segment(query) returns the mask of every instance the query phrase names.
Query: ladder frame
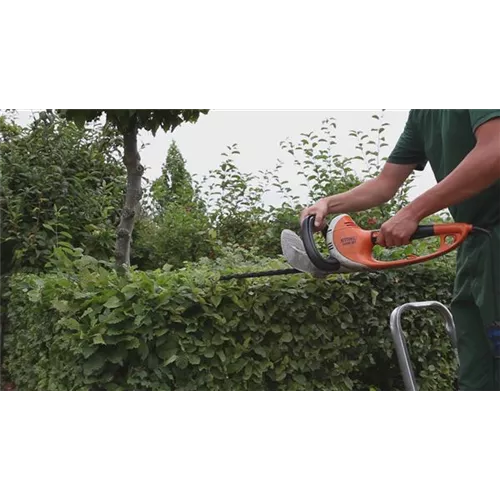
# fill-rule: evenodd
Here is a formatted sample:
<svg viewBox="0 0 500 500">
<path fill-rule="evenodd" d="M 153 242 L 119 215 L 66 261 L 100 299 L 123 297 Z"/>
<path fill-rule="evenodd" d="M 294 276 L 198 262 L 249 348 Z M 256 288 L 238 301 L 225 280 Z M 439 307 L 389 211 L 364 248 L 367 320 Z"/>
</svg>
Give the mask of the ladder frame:
<svg viewBox="0 0 500 500">
<path fill-rule="evenodd" d="M 394 343 L 399 365 L 403 378 L 405 389 L 408 391 L 419 391 L 414 371 L 409 354 L 407 343 L 401 325 L 401 318 L 404 313 L 411 310 L 422 310 L 429 309 L 435 311 L 440 314 L 445 323 L 445 328 L 448 335 L 456 352 L 457 344 L 457 337 L 455 324 L 451 312 L 446 306 L 439 302 L 435 301 L 424 301 L 420 302 L 414 302 L 406 303 L 393 310 L 390 317 L 390 325 L 391 333 Z"/>
</svg>

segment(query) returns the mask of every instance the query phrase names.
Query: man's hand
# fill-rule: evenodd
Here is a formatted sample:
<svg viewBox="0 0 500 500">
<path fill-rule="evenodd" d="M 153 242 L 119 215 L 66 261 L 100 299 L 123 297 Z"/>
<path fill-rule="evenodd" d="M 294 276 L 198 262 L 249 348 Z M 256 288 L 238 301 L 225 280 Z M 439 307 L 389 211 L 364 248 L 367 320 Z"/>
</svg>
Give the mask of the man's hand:
<svg viewBox="0 0 500 500">
<path fill-rule="evenodd" d="M 325 227 L 326 223 L 326 218 L 329 213 L 328 203 L 326 199 L 321 199 L 320 201 L 302 211 L 300 217 L 301 226 L 305 218 L 311 215 L 315 215 L 315 232 L 319 232 Z"/>
<path fill-rule="evenodd" d="M 388 248 L 406 245 L 410 243 L 410 239 L 417 229 L 420 221 L 411 211 L 406 208 L 403 208 L 393 217 L 386 222 L 381 226 L 379 235 L 377 239 L 377 244 Z"/>
</svg>

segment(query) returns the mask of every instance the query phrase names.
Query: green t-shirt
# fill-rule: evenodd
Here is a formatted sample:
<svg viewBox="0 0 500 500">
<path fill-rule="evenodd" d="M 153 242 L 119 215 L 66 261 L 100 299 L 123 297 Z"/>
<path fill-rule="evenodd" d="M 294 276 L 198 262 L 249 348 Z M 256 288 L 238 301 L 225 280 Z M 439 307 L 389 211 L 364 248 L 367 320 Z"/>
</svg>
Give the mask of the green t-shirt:
<svg viewBox="0 0 500 500">
<path fill-rule="evenodd" d="M 476 143 L 475 132 L 479 126 L 491 119 L 500 117 L 500 110 L 411 110 L 404 131 L 389 158 L 389 162 L 397 164 L 417 164 L 417 170 L 423 170 L 429 162 L 438 183 L 458 166 L 474 147 Z M 455 222 L 463 222 L 485 227 L 490 227 L 500 223 L 500 180 L 481 193 L 455 206 L 449 208 Z"/>
</svg>

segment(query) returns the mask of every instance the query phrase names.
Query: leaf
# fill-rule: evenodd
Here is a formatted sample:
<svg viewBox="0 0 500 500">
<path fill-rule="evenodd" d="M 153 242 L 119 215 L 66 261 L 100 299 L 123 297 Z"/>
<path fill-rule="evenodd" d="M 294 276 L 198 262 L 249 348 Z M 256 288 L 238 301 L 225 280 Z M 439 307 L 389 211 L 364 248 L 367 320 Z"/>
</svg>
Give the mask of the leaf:
<svg viewBox="0 0 500 500">
<path fill-rule="evenodd" d="M 304 375 L 300 374 L 294 374 L 293 376 L 292 374 L 292 379 L 301 385 L 306 385 L 307 381 Z"/>
<path fill-rule="evenodd" d="M 208 358 L 209 359 L 213 358 L 215 354 L 215 350 L 211 347 L 207 347 L 209 348 L 206 348 L 204 354 L 203 352 L 204 357 Z"/>
<path fill-rule="evenodd" d="M 73 249 L 73 246 L 69 243 L 64 241 L 60 241 L 59 240 L 58 245 L 66 248 Z"/>
<path fill-rule="evenodd" d="M 267 357 L 267 354 L 265 349 L 261 346 L 258 346 L 254 348 L 254 352 L 259 355 L 263 357 Z"/>
<path fill-rule="evenodd" d="M 353 390 L 353 383 L 351 379 L 347 377 L 344 380 L 344 382 L 346 386 L 349 390 Z"/>
<path fill-rule="evenodd" d="M 140 288 L 137 284 L 133 283 L 134 284 L 129 284 L 124 287 L 121 289 L 121 293 L 123 293 L 126 300 L 129 300 L 135 296 L 140 289 Z"/>
<path fill-rule="evenodd" d="M 148 357 L 149 353 L 149 348 L 147 343 L 142 340 L 137 351 L 142 361 L 143 361 Z"/>
<path fill-rule="evenodd" d="M 185 356 L 181 356 L 177 358 L 175 362 L 176 366 L 181 369 L 186 369 L 189 363 L 187 357 Z"/>
<path fill-rule="evenodd" d="M 69 311 L 69 305 L 67 300 L 57 300 L 57 299 L 52 301 L 52 307 L 53 307 L 57 310 L 62 313 Z"/>
<path fill-rule="evenodd" d="M 117 311 L 113 311 L 110 315 L 105 318 L 104 323 L 110 325 L 114 325 L 120 323 L 126 319 L 122 312 L 123 311 L 118 310 Z"/>
<path fill-rule="evenodd" d="M 32 291 L 28 292 L 28 295 L 30 302 L 38 302 L 40 299 L 40 291 L 38 290 L 30 290 Z"/>
<path fill-rule="evenodd" d="M 168 332 L 168 328 L 156 328 L 158 329 L 154 329 L 153 334 L 156 337 L 160 337 L 164 335 Z"/>
<path fill-rule="evenodd" d="M 80 325 L 78 321 L 76 319 L 72 318 L 67 318 L 60 320 L 59 323 L 60 324 L 71 330 L 75 330 L 76 331 L 80 330 Z"/>
<path fill-rule="evenodd" d="M 81 349 L 82 354 L 85 360 L 86 359 L 87 359 L 94 353 L 98 350 L 98 347 L 93 345 L 91 346 L 86 346 Z"/>
<path fill-rule="evenodd" d="M 251 364 L 249 363 L 245 365 L 243 376 L 243 380 L 249 380 L 251 377 L 253 373 L 253 368 Z"/>
<path fill-rule="evenodd" d="M 193 365 L 199 365 L 201 361 L 201 358 L 197 355 L 193 354 L 189 354 L 188 357 L 189 363 Z"/>
<path fill-rule="evenodd" d="M 112 296 L 104 305 L 105 308 L 111 309 L 119 307 L 122 303 L 120 299 L 116 296 Z"/>
<path fill-rule="evenodd" d="M 103 338 L 101 334 L 96 334 L 93 339 L 93 344 L 95 344 L 100 345 L 98 344 L 106 345 L 106 343 Z"/>
<path fill-rule="evenodd" d="M 125 342 L 125 345 L 126 349 L 130 350 L 137 349 L 140 347 L 141 343 L 138 337 L 128 337 Z"/>
<path fill-rule="evenodd" d="M 168 358 L 164 363 L 164 366 L 167 366 L 174 362 L 178 359 L 178 356 L 175 354 L 174 354 Z"/>
<path fill-rule="evenodd" d="M 248 362 L 244 357 L 241 357 L 238 359 L 233 363 L 229 365 L 228 365 L 227 369 L 228 373 L 233 374 L 239 373 L 244 367 Z"/>
<path fill-rule="evenodd" d="M 293 336 L 292 336 L 291 332 L 285 332 L 287 333 L 283 334 L 280 340 L 283 342 L 287 343 L 293 340 Z"/>
<path fill-rule="evenodd" d="M 85 376 L 89 376 L 98 372 L 103 368 L 106 360 L 105 356 L 102 352 L 98 351 L 87 359 L 83 364 L 83 372 Z"/>
</svg>

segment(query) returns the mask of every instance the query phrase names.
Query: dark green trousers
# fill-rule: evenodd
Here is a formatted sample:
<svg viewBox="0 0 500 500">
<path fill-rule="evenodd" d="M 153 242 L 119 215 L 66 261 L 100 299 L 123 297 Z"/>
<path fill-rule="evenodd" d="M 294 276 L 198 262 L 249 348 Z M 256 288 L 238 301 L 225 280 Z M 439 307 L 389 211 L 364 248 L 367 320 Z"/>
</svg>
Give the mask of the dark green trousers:
<svg viewBox="0 0 500 500">
<path fill-rule="evenodd" d="M 500 323 L 500 225 L 491 229 L 491 237 L 481 234 L 471 235 L 458 250 L 457 261 L 457 272 L 454 287 L 454 296 L 451 307 L 457 331 L 458 351 L 460 364 L 459 375 L 459 390 L 487 391 L 500 390 L 500 362 L 499 353 L 490 337 L 495 328 L 495 323 Z"/>
</svg>

